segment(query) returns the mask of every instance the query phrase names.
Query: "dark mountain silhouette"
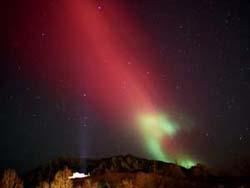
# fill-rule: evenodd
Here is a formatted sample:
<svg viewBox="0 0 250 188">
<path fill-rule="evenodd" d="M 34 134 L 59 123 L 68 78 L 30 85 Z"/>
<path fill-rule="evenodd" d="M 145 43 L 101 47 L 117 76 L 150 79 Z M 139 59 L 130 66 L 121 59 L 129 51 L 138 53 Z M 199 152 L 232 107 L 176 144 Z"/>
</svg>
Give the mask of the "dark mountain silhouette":
<svg viewBox="0 0 250 188">
<path fill-rule="evenodd" d="M 56 172 L 66 167 L 66 166 L 74 171 L 90 173 L 90 177 L 82 179 L 73 180 L 76 187 L 103 187 L 136 188 L 151 188 L 176 187 L 174 188 L 183 187 L 187 188 L 191 187 L 250 187 L 250 183 L 247 178 L 236 177 L 232 177 L 201 164 L 199 164 L 189 169 L 187 169 L 172 163 L 167 163 L 159 161 L 143 159 L 129 155 L 124 156 L 117 156 L 101 159 L 86 159 L 67 157 L 62 157 L 52 160 L 45 164 L 40 166 L 37 168 L 28 172 L 24 177 L 24 181 L 25 187 L 33 187 L 39 184 L 42 181 L 52 182 Z"/>
</svg>

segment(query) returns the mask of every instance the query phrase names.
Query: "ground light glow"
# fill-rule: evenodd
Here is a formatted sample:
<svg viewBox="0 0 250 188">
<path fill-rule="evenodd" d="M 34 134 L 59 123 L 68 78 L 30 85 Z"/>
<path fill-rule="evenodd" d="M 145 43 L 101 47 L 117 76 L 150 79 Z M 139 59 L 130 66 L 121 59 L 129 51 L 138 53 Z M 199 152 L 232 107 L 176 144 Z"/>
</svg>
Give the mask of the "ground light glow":
<svg viewBox="0 0 250 188">
<path fill-rule="evenodd" d="M 72 176 L 68 177 L 70 179 L 83 178 L 91 176 L 89 175 L 91 174 L 87 174 L 76 172 L 74 172 Z"/>
</svg>

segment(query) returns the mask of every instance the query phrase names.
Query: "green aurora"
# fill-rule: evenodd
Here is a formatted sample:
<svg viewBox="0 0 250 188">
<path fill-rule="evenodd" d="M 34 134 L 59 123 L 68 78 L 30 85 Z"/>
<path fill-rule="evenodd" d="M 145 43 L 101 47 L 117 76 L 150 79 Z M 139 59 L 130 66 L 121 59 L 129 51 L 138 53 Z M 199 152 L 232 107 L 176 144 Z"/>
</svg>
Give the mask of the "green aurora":
<svg viewBox="0 0 250 188">
<path fill-rule="evenodd" d="M 160 161 L 176 163 L 181 166 L 187 168 L 191 168 L 191 167 L 196 165 L 198 163 L 194 160 L 192 160 L 187 157 L 181 157 L 177 159 L 173 157 L 165 151 L 162 147 L 161 143 L 164 138 L 169 137 L 173 138 L 180 130 L 180 126 L 174 122 L 164 114 L 146 114 L 139 116 L 138 120 L 141 130 L 142 128 L 143 135 L 146 141 L 146 146 L 148 150 L 155 159 Z"/>
</svg>

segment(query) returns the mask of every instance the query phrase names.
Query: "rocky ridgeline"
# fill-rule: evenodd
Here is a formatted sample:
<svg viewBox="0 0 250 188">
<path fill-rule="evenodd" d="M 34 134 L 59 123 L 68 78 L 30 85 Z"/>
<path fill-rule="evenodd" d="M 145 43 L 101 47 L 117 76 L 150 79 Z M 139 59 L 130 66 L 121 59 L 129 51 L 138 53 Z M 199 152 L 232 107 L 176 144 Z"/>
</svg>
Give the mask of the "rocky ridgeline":
<svg viewBox="0 0 250 188">
<path fill-rule="evenodd" d="M 78 188 L 148 188 L 227 188 L 245 188 L 250 187 L 249 181 L 244 181 L 228 178 L 226 178 L 219 173 L 215 170 L 207 167 L 204 165 L 199 164 L 189 169 L 184 168 L 172 163 L 166 163 L 158 161 L 142 159 L 129 155 L 124 156 L 117 156 L 96 161 L 94 163 L 98 164 L 98 167 L 94 168 L 91 172 L 91 176 L 87 178 L 83 179 L 78 179 L 74 180 L 74 186 Z"/>
<path fill-rule="evenodd" d="M 54 178 L 56 172 L 66 167 L 66 166 L 74 172 L 75 171 L 87 173 L 90 173 L 90 177 L 82 179 L 77 179 L 73 180 L 74 187 L 81 188 L 124 188 L 160 188 L 169 187 L 182 188 L 197 187 L 201 188 L 212 187 L 218 187 L 222 188 L 227 187 L 239 187 L 243 188 L 249 186 L 249 182 L 244 180 L 244 182 L 240 179 L 234 178 L 230 178 L 218 173 L 218 172 L 203 165 L 199 164 L 189 169 L 184 168 L 172 163 L 167 163 L 159 161 L 143 159 L 129 155 L 124 156 L 117 156 L 101 159 L 90 159 L 68 158 L 59 158 L 39 167 L 36 169 L 29 172 L 25 177 L 26 187 L 33 187 L 42 181 L 51 182 Z"/>
<path fill-rule="evenodd" d="M 194 167 L 190 168 L 192 169 L 187 169 L 172 163 L 167 163 L 159 161 L 143 159 L 135 157 L 131 155 L 128 155 L 124 156 L 117 156 L 103 159 L 98 162 L 98 166 L 91 171 L 90 174 L 93 175 L 100 175 L 109 172 L 128 172 L 132 173 L 136 172 L 153 173 L 170 177 L 179 178 L 196 178 L 203 179 L 214 178 L 218 175 L 217 174 L 214 170 L 210 169 L 203 165 L 199 164 Z"/>
</svg>

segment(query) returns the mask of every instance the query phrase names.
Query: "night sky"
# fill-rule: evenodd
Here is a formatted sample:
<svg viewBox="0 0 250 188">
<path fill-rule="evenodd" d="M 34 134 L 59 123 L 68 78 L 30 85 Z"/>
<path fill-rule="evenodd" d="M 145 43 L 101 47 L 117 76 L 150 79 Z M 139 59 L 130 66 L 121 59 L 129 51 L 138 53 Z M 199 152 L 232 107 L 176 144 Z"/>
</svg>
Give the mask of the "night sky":
<svg viewBox="0 0 250 188">
<path fill-rule="evenodd" d="M 184 163 L 188 161 L 199 162 L 213 166 L 233 165 L 242 160 L 249 159 L 250 153 L 250 56 L 248 15 L 249 5 L 240 1 L 196 0 L 183 1 L 169 0 L 148 1 L 144 0 L 60 0 L 28 0 L 18 1 L 12 0 L 3 2 L 1 8 L 2 24 L 1 28 L 0 77 L 0 122 L 1 126 L 0 137 L 0 168 L 13 167 L 23 170 L 31 168 L 57 156 L 66 155 L 85 157 L 103 157 L 124 154 L 128 154 L 170 162 Z"/>
</svg>

